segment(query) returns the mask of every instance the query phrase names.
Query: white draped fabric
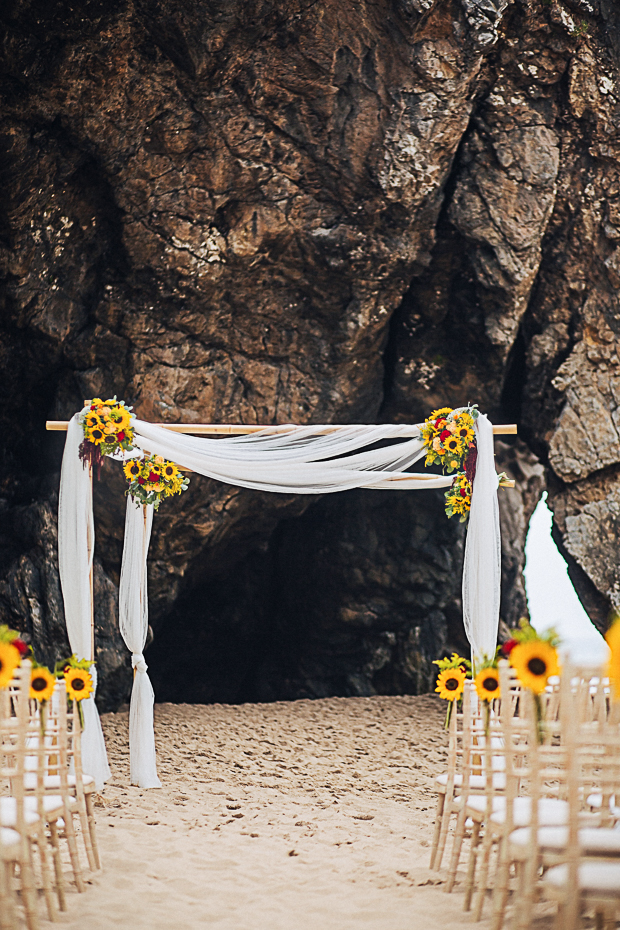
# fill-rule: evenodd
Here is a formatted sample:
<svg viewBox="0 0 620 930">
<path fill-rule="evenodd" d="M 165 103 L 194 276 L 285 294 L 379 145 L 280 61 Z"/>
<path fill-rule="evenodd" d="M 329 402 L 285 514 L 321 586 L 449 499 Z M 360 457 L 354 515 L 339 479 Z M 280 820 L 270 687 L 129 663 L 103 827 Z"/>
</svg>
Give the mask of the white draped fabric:
<svg viewBox="0 0 620 930">
<path fill-rule="evenodd" d="M 79 457 L 79 448 L 83 438 L 83 431 L 76 413 L 69 423 L 62 464 L 59 503 L 58 538 L 59 572 L 64 602 L 67 631 L 71 649 L 79 659 L 93 659 L 91 626 L 92 596 L 90 578 L 94 549 L 94 524 L 92 506 L 92 484 L 89 471 Z M 97 790 L 101 790 L 110 773 L 101 725 L 93 693 L 91 697 L 82 701 L 84 716 L 84 731 L 82 739 L 83 770 L 95 779 Z M 93 666 L 91 672 L 96 689 L 96 670 Z"/>
<path fill-rule="evenodd" d="M 265 491 L 298 494 L 321 494 L 365 487 L 397 489 L 404 486 L 422 488 L 449 487 L 452 482 L 452 477 L 423 474 L 406 474 L 405 470 L 425 455 L 425 448 L 420 435 L 413 438 L 400 438 L 412 427 L 389 424 L 341 426 L 326 434 L 318 432 L 326 427 L 290 427 L 288 432 L 283 432 L 284 427 L 267 428 L 257 433 L 229 438 L 211 439 L 180 434 L 140 420 L 134 420 L 134 445 L 142 450 L 159 455 L 198 473 L 229 484 Z M 401 440 L 393 444 L 369 450 L 368 446 L 387 440 Z"/>
<path fill-rule="evenodd" d="M 119 625 L 124 641 L 132 653 L 132 666 L 135 674 L 131 696 L 129 730 L 130 744 L 130 779 L 132 784 L 147 788 L 160 788 L 161 783 L 157 775 L 153 725 L 154 694 L 143 655 L 148 629 L 147 558 L 152 526 L 153 505 L 142 506 L 135 503 L 128 497 L 127 502 L 124 544 L 119 593 Z"/>
<path fill-rule="evenodd" d="M 249 435 L 213 439 L 184 435 L 137 419 L 133 421 L 135 447 L 143 453 L 159 455 L 197 473 L 236 486 L 288 494 L 324 494 L 356 488 L 409 489 L 449 487 L 453 477 L 410 473 L 406 470 L 426 454 L 420 433 L 411 438 L 412 427 L 388 424 L 327 427 L 271 427 Z M 131 782 L 142 787 L 160 787 L 156 771 L 153 729 L 153 692 L 142 653 L 148 626 L 146 563 L 153 508 L 145 509 L 128 500 L 119 600 L 121 632 L 132 654 L 132 664 L 136 672 L 132 694 L 130 724 Z M 478 459 L 466 549 L 463 588 L 465 622 L 474 657 L 494 653 L 499 613 L 499 524 L 491 423 L 482 415 L 477 419 Z M 59 537 L 66 553 L 82 547 L 80 558 L 65 558 L 61 580 L 74 626 L 86 643 L 90 636 L 90 591 L 86 589 L 94 536 L 89 475 L 76 454 L 83 434 L 75 416 L 70 424 L 61 479 Z"/>
<path fill-rule="evenodd" d="M 480 414 L 475 425 L 478 455 L 466 541 L 462 583 L 464 627 L 471 646 L 473 662 L 486 656 L 490 658 L 494 657 L 496 648 L 499 622 L 501 579 L 501 541 L 497 493 L 498 481 L 494 460 L 493 430 L 487 416 Z"/>
</svg>

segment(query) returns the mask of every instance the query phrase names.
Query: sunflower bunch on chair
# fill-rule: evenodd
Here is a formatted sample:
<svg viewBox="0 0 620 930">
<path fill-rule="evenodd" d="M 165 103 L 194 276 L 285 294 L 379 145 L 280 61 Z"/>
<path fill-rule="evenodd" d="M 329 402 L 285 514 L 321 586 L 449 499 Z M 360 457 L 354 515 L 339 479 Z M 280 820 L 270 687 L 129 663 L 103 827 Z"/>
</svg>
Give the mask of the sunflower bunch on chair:
<svg viewBox="0 0 620 930">
<path fill-rule="evenodd" d="M 485 716 L 485 733 L 488 738 L 489 733 L 491 705 L 494 701 L 499 699 L 501 695 L 500 690 L 499 675 L 499 671 L 497 667 L 499 650 L 497 650 L 496 655 L 490 659 L 486 655 L 476 663 L 477 673 L 474 679 L 475 688 L 479 698 L 483 704 Z"/>
<path fill-rule="evenodd" d="M 93 662 L 86 659 L 79 660 L 73 653 L 69 658 L 57 662 L 55 668 L 55 677 L 64 679 L 67 696 L 77 703 L 81 727 L 84 728 L 84 721 L 81 701 L 91 696 L 94 691 L 94 683 L 90 670 Z"/>
<path fill-rule="evenodd" d="M 528 688 L 534 695 L 538 724 L 539 739 L 542 743 L 543 711 L 541 697 L 548 685 L 549 679 L 560 675 L 560 667 L 557 649 L 561 639 L 552 627 L 541 636 L 525 617 L 520 619 L 518 629 L 511 631 L 511 639 L 504 643 L 500 650 L 503 655 L 507 657 L 522 686 Z"/>
<path fill-rule="evenodd" d="M 12 679 L 16 668 L 20 665 L 21 661 L 30 651 L 30 647 L 21 639 L 20 634 L 16 631 L 11 629 L 3 623 L 0 627 L 0 688 L 6 688 Z"/>
<path fill-rule="evenodd" d="M 449 702 L 446 716 L 445 727 L 448 730 L 453 705 L 455 701 L 461 700 L 466 679 L 471 676 L 471 662 L 455 653 L 451 656 L 432 662 L 440 668 L 435 690 L 441 698 Z"/>
</svg>

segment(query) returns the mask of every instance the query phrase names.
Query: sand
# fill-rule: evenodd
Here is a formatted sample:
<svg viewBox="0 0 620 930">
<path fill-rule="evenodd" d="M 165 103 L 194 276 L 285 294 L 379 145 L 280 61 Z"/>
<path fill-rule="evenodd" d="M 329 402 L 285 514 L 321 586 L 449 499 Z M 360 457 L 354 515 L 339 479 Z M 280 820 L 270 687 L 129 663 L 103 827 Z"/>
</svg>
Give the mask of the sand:
<svg viewBox="0 0 620 930">
<path fill-rule="evenodd" d="M 222 930 L 454 930 L 472 922 L 461 910 L 461 894 L 445 895 L 443 878 L 427 869 L 435 806 L 433 776 L 445 767 L 447 739 L 442 726 L 446 705 L 433 696 L 378 697 L 234 706 L 157 705 L 155 719 L 161 791 L 129 787 L 127 711 L 102 717 L 113 773 L 96 812 L 104 871 L 90 878 L 85 895 L 71 894 L 60 924 L 74 930 L 109 930 L 114 927 L 147 930 L 212 927 Z"/>
</svg>

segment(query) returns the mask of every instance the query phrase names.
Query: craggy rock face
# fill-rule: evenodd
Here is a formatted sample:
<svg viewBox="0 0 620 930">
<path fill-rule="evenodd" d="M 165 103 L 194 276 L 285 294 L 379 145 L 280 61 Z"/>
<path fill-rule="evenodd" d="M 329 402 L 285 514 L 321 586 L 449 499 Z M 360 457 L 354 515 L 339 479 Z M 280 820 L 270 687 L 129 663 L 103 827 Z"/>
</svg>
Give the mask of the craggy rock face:
<svg viewBox="0 0 620 930">
<path fill-rule="evenodd" d="M 504 559 L 503 620 L 512 624 L 525 608 L 521 571 L 526 524 L 546 479 L 558 537 L 591 618 L 602 628 L 610 602 L 620 607 L 618 377 L 620 258 L 620 16 L 612 1 L 376 0 L 372 3 L 160 0 L 57 3 L 9 0 L 0 11 L 3 36 L 0 260 L 2 264 L 2 526 L 0 544 L 0 615 L 30 635 L 47 661 L 66 651 L 55 551 L 55 509 L 62 438 L 44 433 L 44 419 L 69 417 L 87 396 L 117 394 L 152 421 L 277 423 L 416 421 L 436 406 L 476 402 L 497 421 L 518 421 L 522 440 L 498 445 L 498 464 L 517 477 L 519 490 L 502 492 Z M 162 698 L 223 700 L 425 690 L 431 681 L 431 659 L 452 644 L 463 648 L 458 599 L 463 533 L 441 514 L 441 496 L 359 493 L 317 501 L 246 492 L 195 477 L 184 498 L 163 505 L 155 520 L 149 582 L 155 640 L 148 659 Z M 109 708 L 124 698 L 132 676 L 117 629 L 116 608 L 124 497 L 118 466 L 107 463 L 96 491 L 97 546 L 96 613 L 102 703 Z"/>
</svg>

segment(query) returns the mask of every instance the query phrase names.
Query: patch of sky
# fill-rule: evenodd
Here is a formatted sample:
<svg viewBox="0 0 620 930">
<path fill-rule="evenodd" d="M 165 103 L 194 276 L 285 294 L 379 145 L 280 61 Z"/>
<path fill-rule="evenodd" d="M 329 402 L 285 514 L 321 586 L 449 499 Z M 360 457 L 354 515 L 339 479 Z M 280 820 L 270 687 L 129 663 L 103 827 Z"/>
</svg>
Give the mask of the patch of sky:
<svg viewBox="0 0 620 930">
<path fill-rule="evenodd" d="M 572 662 L 580 664 L 599 664 L 605 661 L 607 656 L 607 647 L 603 638 L 593 625 L 582 605 L 568 575 L 566 563 L 551 536 L 552 514 L 546 503 L 547 495 L 545 491 L 531 518 L 525 548 L 526 560 L 524 575 L 531 623 L 540 633 L 554 626 L 562 640 L 561 651 L 568 653 Z"/>
</svg>

